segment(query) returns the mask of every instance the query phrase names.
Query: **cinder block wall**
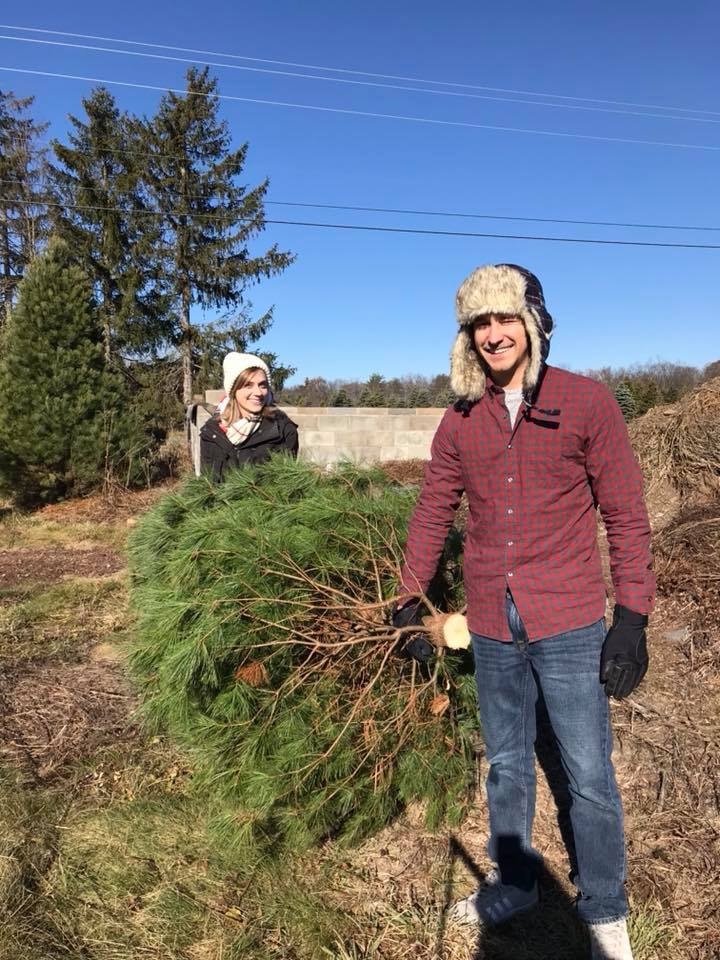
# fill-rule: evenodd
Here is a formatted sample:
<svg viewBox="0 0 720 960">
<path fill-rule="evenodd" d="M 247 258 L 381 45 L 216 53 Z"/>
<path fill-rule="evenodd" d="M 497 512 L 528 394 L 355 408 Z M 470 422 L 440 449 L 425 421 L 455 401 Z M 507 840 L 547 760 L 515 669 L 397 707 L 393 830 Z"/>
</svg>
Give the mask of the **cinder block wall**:
<svg viewBox="0 0 720 960">
<path fill-rule="evenodd" d="M 394 460 L 429 459 L 431 441 L 445 409 L 427 408 L 408 409 L 394 408 L 342 408 L 282 407 L 288 416 L 299 425 L 301 457 L 325 464 L 347 459 L 360 463 Z"/>
<path fill-rule="evenodd" d="M 431 441 L 446 408 L 419 408 L 413 409 L 391 408 L 296 407 L 281 406 L 283 410 L 299 427 L 301 457 L 322 464 L 334 463 L 343 459 L 364 463 L 392 460 L 429 459 Z M 217 403 L 223 396 L 222 391 L 207 391 L 206 402 Z"/>
</svg>

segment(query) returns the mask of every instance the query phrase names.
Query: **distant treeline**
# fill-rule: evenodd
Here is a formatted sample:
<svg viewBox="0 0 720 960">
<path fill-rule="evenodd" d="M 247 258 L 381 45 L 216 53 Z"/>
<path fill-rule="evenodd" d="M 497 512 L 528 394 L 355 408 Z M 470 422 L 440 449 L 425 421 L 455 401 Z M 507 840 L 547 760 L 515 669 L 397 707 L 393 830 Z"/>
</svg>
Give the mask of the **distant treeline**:
<svg viewBox="0 0 720 960">
<path fill-rule="evenodd" d="M 379 373 L 373 373 L 366 381 L 328 380 L 321 377 L 307 378 L 302 384 L 284 388 L 277 397 L 281 404 L 297 406 L 352 407 L 392 407 L 396 408 L 441 407 L 447 406 L 455 400 L 448 375 L 442 374 L 432 377 L 414 376 L 386 379 Z M 586 375 L 605 383 L 614 393 L 627 420 L 640 415 L 655 405 L 674 402 L 705 379 L 720 375 L 720 359 L 702 368 L 666 362 L 640 364 L 625 368 L 604 368 L 581 371 Z"/>
</svg>

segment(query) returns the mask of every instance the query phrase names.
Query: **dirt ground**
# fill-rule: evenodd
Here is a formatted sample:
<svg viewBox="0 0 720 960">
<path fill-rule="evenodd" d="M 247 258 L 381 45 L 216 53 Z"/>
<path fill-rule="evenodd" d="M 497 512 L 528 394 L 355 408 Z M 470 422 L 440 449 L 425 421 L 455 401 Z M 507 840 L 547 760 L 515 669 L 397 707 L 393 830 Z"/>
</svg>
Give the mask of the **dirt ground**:
<svg viewBox="0 0 720 960">
<path fill-rule="evenodd" d="M 638 960 L 711 960 L 720 956 L 720 690 L 720 653 L 713 649 L 695 650 L 692 638 L 692 613 L 685 600 L 660 596 L 650 629 L 651 670 L 635 697 L 613 705 L 616 767 L 626 810 L 629 888 L 635 919 L 632 926 Z M 548 918 L 577 942 L 567 856 L 558 827 L 556 802 L 544 774 L 540 774 L 535 839 L 549 870 L 542 888 L 547 908 L 485 939 L 446 928 L 441 908 L 453 897 L 472 888 L 488 867 L 484 851 L 487 835 L 485 800 L 480 789 L 473 812 L 458 831 L 430 834 L 423 828 L 420 811 L 412 810 L 400 821 L 354 851 L 345 851 L 341 878 L 327 894 L 327 899 L 369 931 L 385 931 L 376 952 L 370 952 L 371 932 L 352 952 L 332 954 L 341 960 L 370 957 L 452 958 L 456 960 L 573 960 L 578 954 L 545 944 Z M 23 771 L 29 783 L 61 781 L 69 768 L 107 746 L 130 745 L 141 735 L 131 719 L 137 703 L 124 677 L 120 655 L 112 642 L 91 643 L 71 661 L 51 658 L 0 664 L 0 758 Z M 0 551 L 0 589 L 51 583 L 66 577 L 102 579 L 123 569 L 123 554 L 106 546 L 70 542 L 57 546 L 11 548 Z M 71 525 L 90 520 L 123 526 L 164 492 L 155 491 L 108 504 L 96 498 L 46 509 L 43 514 L 50 522 Z M 666 491 L 649 498 L 655 530 L 662 530 L 678 507 Z M 416 480 L 416 472 L 402 469 L 398 481 Z M 486 771 L 480 757 L 480 780 Z"/>
</svg>

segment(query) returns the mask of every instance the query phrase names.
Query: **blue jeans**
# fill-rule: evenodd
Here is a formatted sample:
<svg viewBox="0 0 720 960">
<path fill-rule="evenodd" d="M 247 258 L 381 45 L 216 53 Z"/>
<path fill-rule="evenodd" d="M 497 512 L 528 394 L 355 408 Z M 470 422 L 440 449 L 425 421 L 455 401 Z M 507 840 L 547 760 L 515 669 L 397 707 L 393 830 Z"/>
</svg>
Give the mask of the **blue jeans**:
<svg viewBox="0 0 720 960">
<path fill-rule="evenodd" d="M 473 647 L 480 714 L 489 768 L 487 790 L 490 825 L 489 857 L 498 865 L 503 883 L 528 889 L 534 884 L 541 857 L 532 849 L 532 830 L 535 807 L 535 772 L 536 704 L 541 691 L 568 783 L 577 868 L 573 879 L 579 891 L 578 914 L 587 923 L 607 922 L 626 916 L 628 908 L 624 886 L 626 867 L 622 808 L 611 759 L 612 741 L 607 697 L 599 680 L 600 651 L 606 634 L 603 620 L 586 627 L 530 643 L 511 594 L 507 595 L 507 614 L 513 640 L 508 643 L 473 634 Z"/>
</svg>

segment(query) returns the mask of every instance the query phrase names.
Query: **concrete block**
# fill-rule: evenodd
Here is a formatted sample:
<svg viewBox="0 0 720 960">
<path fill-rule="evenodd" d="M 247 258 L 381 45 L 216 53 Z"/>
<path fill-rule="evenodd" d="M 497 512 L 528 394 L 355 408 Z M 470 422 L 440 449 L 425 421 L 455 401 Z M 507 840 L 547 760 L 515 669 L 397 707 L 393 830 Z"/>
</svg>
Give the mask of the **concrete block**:
<svg viewBox="0 0 720 960">
<path fill-rule="evenodd" d="M 315 415 L 309 415 L 302 413 L 298 413 L 289 417 L 296 423 L 301 431 L 314 430 L 320 429 L 320 425 L 323 421 L 322 418 Z"/>
<path fill-rule="evenodd" d="M 320 447 L 324 448 L 328 447 L 332 448 L 336 447 L 337 443 L 336 434 L 332 431 L 319 431 L 304 431 L 300 436 L 300 441 L 301 445 L 307 448 Z"/>
</svg>

